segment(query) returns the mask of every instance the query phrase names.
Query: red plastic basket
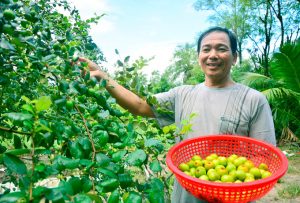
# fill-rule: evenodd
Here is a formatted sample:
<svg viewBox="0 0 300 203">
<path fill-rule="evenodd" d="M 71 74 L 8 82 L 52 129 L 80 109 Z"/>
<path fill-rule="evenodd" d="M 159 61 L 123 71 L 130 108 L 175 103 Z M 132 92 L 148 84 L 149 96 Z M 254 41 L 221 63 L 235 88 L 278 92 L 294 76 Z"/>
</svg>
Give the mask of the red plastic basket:
<svg viewBox="0 0 300 203">
<path fill-rule="evenodd" d="M 198 198 L 210 202 L 247 202 L 257 200 L 269 192 L 277 182 L 286 172 L 288 168 L 288 161 L 286 157 L 277 147 L 255 139 L 247 137 L 235 135 L 209 135 L 185 140 L 173 146 L 167 154 L 166 161 L 168 167 L 175 175 L 182 187 Z M 193 155 L 197 154 L 204 158 L 212 153 L 216 153 L 219 155 L 228 157 L 232 154 L 236 154 L 240 156 L 244 156 L 253 161 L 256 166 L 263 162 L 267 164 L 272 174 L 270 177 L 251 182 L 239 183 L 220 183 L 202 180 L 187 175 L 178 169 L 179 164 L 190 160 Z"/>
</svg>

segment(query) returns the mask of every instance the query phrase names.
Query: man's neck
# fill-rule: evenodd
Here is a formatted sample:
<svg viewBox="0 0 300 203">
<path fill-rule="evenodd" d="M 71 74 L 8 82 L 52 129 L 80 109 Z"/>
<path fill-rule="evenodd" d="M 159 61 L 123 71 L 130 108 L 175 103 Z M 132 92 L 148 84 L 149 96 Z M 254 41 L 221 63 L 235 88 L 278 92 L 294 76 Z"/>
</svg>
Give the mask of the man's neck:
<svg viewBox="0 0 300 203">
<path fill-rule="evenodd" d="M 226 80 L 222 81 L 218 80 L 218 81 L 210 79 L 207 79 L 207 77 L 204 83 L 207 87 L 221 88 L 230 86 L 235 84 L 235 82 L 230 78 Z"/>
</svg>

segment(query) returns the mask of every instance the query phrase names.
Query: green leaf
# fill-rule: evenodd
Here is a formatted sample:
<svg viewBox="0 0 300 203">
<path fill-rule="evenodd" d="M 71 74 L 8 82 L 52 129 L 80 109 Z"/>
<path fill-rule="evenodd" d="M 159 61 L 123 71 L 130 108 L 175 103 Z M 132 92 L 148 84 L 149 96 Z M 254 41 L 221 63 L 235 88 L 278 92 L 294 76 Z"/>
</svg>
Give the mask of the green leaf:
<svg viewBox="0 0 300 203">
<path fill-rule="evenodd" d="M 33 116 L 31 114 L 19 113 L 11 112 L 13 113 L 9 113 L 3 114 L 13 120 L 17 121 L 21 121 L 28 120 L 32 119 Z"/>
<path fill-rule="evenodd" d="M 129 61 L 130 57 L 131 56 L 126 56 L 124 60 L 125 64 L 126 63 Z"/>
<path fill-rule="evenodd" d="M 39 98 L 36 102 L 36 108 L 37 112 L 41 112 L 41 111 L 49 109 L 52 103 L 51 98 L 48 96 L 43 96 Z"/>
<path fill-rule="evenodd" d="M 33 109 L 32 105 L 28 104 L 24 104 L 22 107 L 22 109 L 27 111 L 33 114 L 34 113 L 34 109 Z"/>
<path fill-rule="evenodd" d="M 110 192 L 116 189 L 119 185 L 119 181 L 116 179 L 112 178 L 101 182 L 100 184 L 103 188 L 105 192 Z"/>
<path fill-rule="evenodd" d="M 14 135 L 14 145 L 15 149 L 23 148 L 22 147 L 22 145 L 20 137 L 16 135 Z"/>
<path fill-rule="evenodd" d="M 110 158 L 106 155 L 102 153 L 97 153 L 96 156 L 96 161 L 98 166 L 107 166 L 109 164 L 110 160 Z"/>
<path fill-rule="evenodd" d="M 150 169 L 154 172 L 159 172 L 163 169 L 162 168 L 158 160 L 154 160 L 151 164 L 150 162 Z"/>
<path fill-rule="evenodd" d="M 149 199 L 150 203 L 162 203 L 166 202 L 164 200 L 164 193 L 160 191 L 155 191 L 151 190 L 149 194 Z"/>
<path fill-rule="evenodd" d="M 122 160 L 122 158 L 126 155 L 127 151 L 128 150 L 121 150 L 116 152 L 112 155 L 112 159 L 114 162 L 118 162 Z"/>
<path fill-rule="evenodd" d="M 3 160 L 4 164 L 9 170 L 18 174 L 25 175 L 27 172 L 27 168 L 25 164 L 16 156 L 11 154 L 5 153 L 3 156 Z"/>
<path fill-rule="evenodd" d="M 120 52 L 116 49 L 115 48 L 115 52 L 118 56 L 119 53 Z"/>
<path fill-rule="evenodd" d="M 105 168 L 97 168 L 97 172 L 98 171 L 103 174 L 107 177 L 114 178 L 118 178 L 118 177 L 115 173 L 115 172 Z"/>
<path fill-rule="evenodd" d="M 125 188 L 130 187 L 132 186 L 134 182 L 133 183 L 133 179 L 130 174 L 126 173 L 122 174 L 118 174 L 118 178 L 120 183 L 120 186 L 125 189 Z"/>
<path fill-rule="evenodd" d="M 6 147 L 0 144 L 0 154 L 4 153 L 7 149 Z M 0 162 L 1 164 L 1 160 Z"/>
<path fill-rule="evenodd" d="M 0 42 L 0 46 L 2 49 L 6 49 L 14 51 L 15 49 L 8 41 L 3 38 L 2 38 Z"/>
<path fill-rule="evenodd" d="M 145 146 L 148 147 L 156 146 L 161 145 L 161 141 L 153 138 L 149 139 L 145 141 Z"/>
<path fill-rule="evenodd" d="M 137 166 L 141 166 L 143 164 L 147 157 L 146 153 L 143 150 L 139 149 L 129 154 L 127 158 L 127 161 L 129 165 Z"/>
<path fill-rule="evenodd" d="M 91 197 L 85 194 L 77 194 L 74 198 L 74 203 L 91 203 L 93 202 L 91 198 L 89 198 Z"/>
<path fill-rule="evenodd" d="M 273 55 L 271 62 L 271 66 L 270 71 L 272 76 L 283 84 L 285 88 L 290 89 L 296 92 L 300 93 L 300 42 L 296 42 L 295 44 L 286 43 L 280 50 L 280 52 Z"/>
<path fill-rule="evenodd" d="M 21 192 L 11 192 L 13 193 L 4 194 L 6 195 L 2 196 L 1 195 L 0 202 L 7 203 L 12 203 L 21 202 L 19 203 L 24 202 L 28 202 L 27 198 L 25 193 Z"/>
<path fill-rule="evenodd" d="M 120 197 L 120 193 L 118 189 L 117 189 L 113 191 L 109 197 L 107 203 L 115 203 L 119 202 Z"/>
<path fill-rule="evenodd" d="M 124 67 L 123 66 L 125 65 L 119 60 L 117 60 L 117 62 L 118 66 Z"/>
<path fill-rule="evenodd" d="M 128 196 L 125 200 L 124 203 L 142 203 L 142 199 L 141 195 L 136 192 L 130 192 Z"/>
<path fill-rule="evenodd" d="M 103 203 L 103 202 L 99 195 L 96 195 L 88 193 L 86 195 L 90 197 L 95 203 Z"/>
<path fill-rule="evenodd" d="M 72 156 L 72 157 L 82 159 L 80 158 L 84 158 L 84 154 L 81 146 L 77 141 L 69 141 L 69 149 Z"/>
<path fill-rule="evenodd" d="M 75 177 L 71 177 L 68 181 L 68 182 L 71 186 L 73 191 L 73 195 L 74 195 L 80 192 L 81 190 L 82 192 L 82 183 L 80 179 L 81 178 Z"/>
</svg>

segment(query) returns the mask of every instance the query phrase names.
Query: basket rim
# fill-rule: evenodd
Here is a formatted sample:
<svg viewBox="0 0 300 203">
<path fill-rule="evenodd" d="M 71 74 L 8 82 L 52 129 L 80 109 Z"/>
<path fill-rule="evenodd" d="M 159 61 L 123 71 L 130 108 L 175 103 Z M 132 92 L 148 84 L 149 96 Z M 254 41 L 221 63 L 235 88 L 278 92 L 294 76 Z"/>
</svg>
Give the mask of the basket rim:
<svg viewBox="0 0 300 203">
<path fill-rule="evenodd" d="M 252 187 L 255 185 L 257 186 L 269 184 L 277 180 L 283 176 L 286 172 L 288 168 L 288 159 L 279 148 L 275 146 L 260 140 L 240 135 L 224 134 L 219 134 L 217 135 L 207 135 L 195 137 L 186 139 L 172 146 L 168 152 L 166 156 L 166 162 L 169 169 L 173 172 L 175 176 L 183 177 L 184 179 L 188 179 L 188 181 L 195 182 L 207 186 L 219 188 L 240 188 L 241 186 L 245 189 Z M 195 140 L 208 140 L 217 139 L 220 138 L 227 140 L 236 139 L 243 141 L 253 141 L 258 144 L 270 149 L 278 155 L 282 163 L 279 169 L 276 171 L 269 177 L 262 179 L 256 180 L 252 182 L 234 183 L 221 183 L 203 180 L 189 176 L 180 170 L 173 164 L 171 160 L 171 156 L 177 149 L 190 143 L 195 142 Z"/>
</svg>

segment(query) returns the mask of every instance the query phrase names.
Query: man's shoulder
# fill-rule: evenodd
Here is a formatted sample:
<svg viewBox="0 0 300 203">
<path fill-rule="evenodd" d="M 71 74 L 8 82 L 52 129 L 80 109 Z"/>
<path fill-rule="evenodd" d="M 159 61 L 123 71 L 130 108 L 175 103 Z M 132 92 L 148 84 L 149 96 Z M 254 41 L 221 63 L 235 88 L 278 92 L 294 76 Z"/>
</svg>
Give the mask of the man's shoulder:
<svg viewBox="0 0 300 203">
<path fill-rule="evenodd" d="M 243 91 L 247 91 L 247 97 L 251 100 L 262 102 L 264 103 L 267 102 L 267 99 L 265 95 L 261 92 L 251 87 L 239 83 L 238 85 L 242 88 L 245 90 Z"/>
</svg>

